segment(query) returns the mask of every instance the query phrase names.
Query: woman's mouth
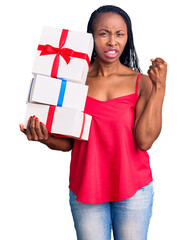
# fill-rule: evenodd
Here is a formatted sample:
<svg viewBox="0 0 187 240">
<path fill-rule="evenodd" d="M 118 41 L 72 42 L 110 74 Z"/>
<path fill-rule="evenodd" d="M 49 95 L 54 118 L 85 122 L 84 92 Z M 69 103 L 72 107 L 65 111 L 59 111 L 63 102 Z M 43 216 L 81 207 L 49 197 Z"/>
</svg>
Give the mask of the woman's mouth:
<svg viewBox="0 0 187 240">
<path fill-rule="evenodd" d="M 106 57 L 109 58 L 114 58 L 118 55 L 119 51 L 116 49 L 108 49 L 104 51 Z"/>
</svg>

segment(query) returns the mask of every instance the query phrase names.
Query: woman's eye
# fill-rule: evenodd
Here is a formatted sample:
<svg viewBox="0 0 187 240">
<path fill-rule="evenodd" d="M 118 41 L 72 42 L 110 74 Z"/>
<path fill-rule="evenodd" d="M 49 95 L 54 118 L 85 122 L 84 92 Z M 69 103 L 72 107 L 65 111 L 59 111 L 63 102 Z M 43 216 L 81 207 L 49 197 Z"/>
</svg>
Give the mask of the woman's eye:
<svg viewBox="0 0 187 240">
<path fill-rule="evenodd" d="M 107 36 L 107 33 L 103 32 L 104 33 L 100 33 L 100 36 Z"/>
<path fill-rule="evenodd" d="M 124 36 L 124 34 L 122 33 L 118 33 L 117 36 Z"/>
</svg>

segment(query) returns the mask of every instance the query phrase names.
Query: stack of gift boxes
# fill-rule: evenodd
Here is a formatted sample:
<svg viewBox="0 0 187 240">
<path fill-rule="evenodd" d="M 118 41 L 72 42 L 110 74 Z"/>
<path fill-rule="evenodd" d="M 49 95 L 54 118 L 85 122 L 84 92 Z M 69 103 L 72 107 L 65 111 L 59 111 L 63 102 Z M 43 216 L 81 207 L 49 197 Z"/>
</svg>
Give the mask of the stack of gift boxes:
<svg viewBox="0 0 187 240">
<path fill-rule="evenodd" d="M 29 91 L 27 103 L 27 108 L 24 126 L 26 129 L 29 117 L 34 115 L 38 117 L 40 121 L 46 125 L 48 132 L 59 136 L 70 137 L 83 140 L 88 140 L 92 117 L 84 112 L 88 88 L 85 84 L 93 48 L 93 39 L 92 34 L 67 30 L 65 29 L 58 29 L 51 27 L 44 27 L 42 32 L 35 59 L 33 69 L 34 78 L 32 79 Z"/>
</svg>

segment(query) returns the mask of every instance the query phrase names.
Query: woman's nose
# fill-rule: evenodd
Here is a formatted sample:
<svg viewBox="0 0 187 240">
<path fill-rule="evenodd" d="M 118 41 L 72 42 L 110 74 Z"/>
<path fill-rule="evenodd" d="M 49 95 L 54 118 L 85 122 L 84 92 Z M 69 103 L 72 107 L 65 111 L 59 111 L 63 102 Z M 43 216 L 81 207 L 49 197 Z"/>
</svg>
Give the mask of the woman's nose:
<svg viewBox="0 0 187 240">
<path fill-rule="evenodd" d="M 111 46 L 115 46 L 117 44 L 116 39 L 114 35 L 111 35 L 108 40 L 108 43 L 107 44 Z"/>
</svg>

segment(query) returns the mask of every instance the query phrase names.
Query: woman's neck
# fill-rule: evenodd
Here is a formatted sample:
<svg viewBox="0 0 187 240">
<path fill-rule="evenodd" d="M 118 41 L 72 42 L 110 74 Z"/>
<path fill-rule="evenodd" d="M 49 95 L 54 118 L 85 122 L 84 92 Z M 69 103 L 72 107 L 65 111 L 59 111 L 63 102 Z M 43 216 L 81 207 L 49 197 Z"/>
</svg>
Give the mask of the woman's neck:
<svg viewBox="0 0 187 240">
<path fill-rule="evenodd" d="M 121 70 L 121 65 L 120 61 L 118 61 L 111 63 L 106 63 L 96 58 L 96 59 L 93 64 L 93 67 L 96 72 L 97 72 L 97 76 L 107 77 L 113 74 L 119 73 L 120 68 Z"/>
</svg>

